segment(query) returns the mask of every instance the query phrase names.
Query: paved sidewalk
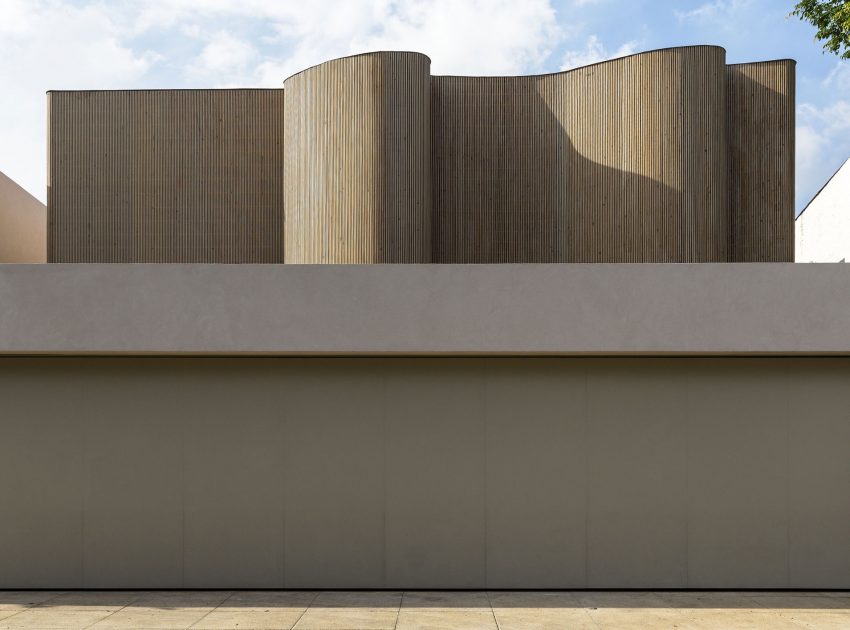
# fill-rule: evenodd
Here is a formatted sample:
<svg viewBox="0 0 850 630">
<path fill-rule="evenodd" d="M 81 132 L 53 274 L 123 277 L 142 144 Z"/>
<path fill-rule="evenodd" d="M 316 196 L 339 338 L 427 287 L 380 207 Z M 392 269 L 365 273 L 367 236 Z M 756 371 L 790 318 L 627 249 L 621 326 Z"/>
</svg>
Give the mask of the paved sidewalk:
<svg viewBox="0 0 850 630">
<path fill-rule="evenodd" d="M 850 628 L 850 592 L 489 592 L 241 591 L 0 591 L 0 628 L 189 629 L 285 629 L 306 630 L 334 629 L 395 630 L 457 629 L 510 630 L 665 628 L 690 629 L 751 629 Z"/>
</svg>

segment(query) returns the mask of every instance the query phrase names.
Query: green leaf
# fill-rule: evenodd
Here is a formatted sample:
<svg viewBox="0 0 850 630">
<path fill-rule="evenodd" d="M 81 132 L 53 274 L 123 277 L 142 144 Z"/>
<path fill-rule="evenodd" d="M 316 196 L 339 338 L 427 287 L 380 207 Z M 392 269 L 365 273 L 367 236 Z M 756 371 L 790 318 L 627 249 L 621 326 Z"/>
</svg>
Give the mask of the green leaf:
<svg viewBox="0 0 850 630">
<path fill-rule="evenodd" d="M 796 4 L 792 14 L 816 27 L 816 39 L 822 42 L 825 50 L 835 54 L 844 59 L 850 59 L 850 0 L 801 0 Z"/>
</svg>

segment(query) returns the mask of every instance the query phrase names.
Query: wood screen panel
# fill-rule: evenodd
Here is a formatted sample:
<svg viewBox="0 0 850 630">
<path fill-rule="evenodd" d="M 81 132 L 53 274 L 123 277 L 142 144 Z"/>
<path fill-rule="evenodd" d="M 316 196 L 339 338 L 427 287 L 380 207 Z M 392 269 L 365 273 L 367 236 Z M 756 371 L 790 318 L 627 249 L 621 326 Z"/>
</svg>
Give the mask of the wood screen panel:
<svg viewBox="0 0 850 630">
<path fill-rule="evenodd" d="M 642 54 L 557 74 L 534 77 L 434 77 L 432 91 L 432 160 L 435 262 L 710 262 L 728 259 L 728 208 L 724 113 L 724 51 L 716 47 L 689 47 Z"/>
<path fill-rule="evenodd" d="M 285 171 L 286 263 L 430 263 L 430 220 L 429 147 L 428 143 L 430 60 L 419 53 L 373 53 L 330 61 L 292 76 L 285 81 L 286 107 Z"/>
<path fill-rule="evenodd" d="M 729 151 L 731 160 L 732 236 L 734 262 L 794 262 L 795 92 L 795 62 L 790 59 L 766 62 L 729 65 L 727 71 Z"/>
<path fill-rule="evenodd" d="M 48 207 L 50 262 L 112 262 L 283 263 L 283 196 L 282 192 L 283 90 L 144 90 L 94 92 L 53 92 L 49 94 L 50 145 Z"/>
<path fill-rule="evenodd" d="M 433 263 L 606 263 L 768 262 L 793 260 L 794 62 L 789 60 L 727 66 L 722 47 L 691 46 L 650 51 L 549 75 L 508 77 L 430 76 L 430 59 L 416 52 L 377 52 L 332 60 L 291 76 L 278 90 L 182 90 L 49 93 L 50 143 L 48 211 L 49 260 L 53 262 Z"/>
</svg>

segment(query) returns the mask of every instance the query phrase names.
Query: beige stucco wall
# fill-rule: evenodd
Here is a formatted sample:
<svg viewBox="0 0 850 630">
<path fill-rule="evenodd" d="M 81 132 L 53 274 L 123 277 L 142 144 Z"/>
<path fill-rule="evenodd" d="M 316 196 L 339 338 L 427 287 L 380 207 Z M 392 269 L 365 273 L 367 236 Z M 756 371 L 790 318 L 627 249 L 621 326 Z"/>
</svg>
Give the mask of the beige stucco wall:
<svg viewBox="0 0 850 630">
<path fill-rule="evenodd" d="M 46 206 L 5 175 L 0 172 L 0 263 L 46 263 L 47 239 Z"/>
<path fill-rule="evenodd" d="M 579 358 L 304 359 L 0 358 L 2 456 L 0 460 L 0 587 L 111 587 L 578 588 L 587 587 L 850 588 L 850 358 Z"/>
</svg>

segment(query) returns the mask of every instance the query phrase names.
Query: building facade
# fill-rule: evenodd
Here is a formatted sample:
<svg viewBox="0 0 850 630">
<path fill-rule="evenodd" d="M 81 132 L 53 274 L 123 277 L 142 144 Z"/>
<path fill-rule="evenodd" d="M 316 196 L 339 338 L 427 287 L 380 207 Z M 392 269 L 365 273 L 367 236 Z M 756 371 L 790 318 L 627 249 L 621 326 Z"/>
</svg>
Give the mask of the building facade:
<svg viewBox="0 0 850 630">
<path fill-rule="evenodd" d="M 5 449 L 0 465 L 0 588 L 850 588 L 850 325 L 850 266 L 777 264 L 738 265 L 10 265 L 0 268 L 0 427 Z"/>
<path fill-rule="evenodd" d="M 725 588 L 850 588 L 850 266 L 793 264 L 793 61 L 727 66 L 722 48 L 704 46 L 649 52 L 568 72 L 536 77 L 432 77 L 425 55 L 382 52 L 331 61 L 288 78 L 280 90 L 56 92 L 50 94 L 49 265 L 0 265 L 0 511 L 0 588 Z"/>
<path fill-rule="evenodd" d="M 794 61 L 727 65 L 722 47 L 696 46 L 652 51 L 551 75 L 516 77 L 431 77 L 429 58 L 417 53 L 381 52 L 333 60 L 289 77 L 280 90 L 189 90 L 50 93 L 49 249 L 51 262 L 479 263 L 570 262 L 793 262 Z"/>
</svg>

